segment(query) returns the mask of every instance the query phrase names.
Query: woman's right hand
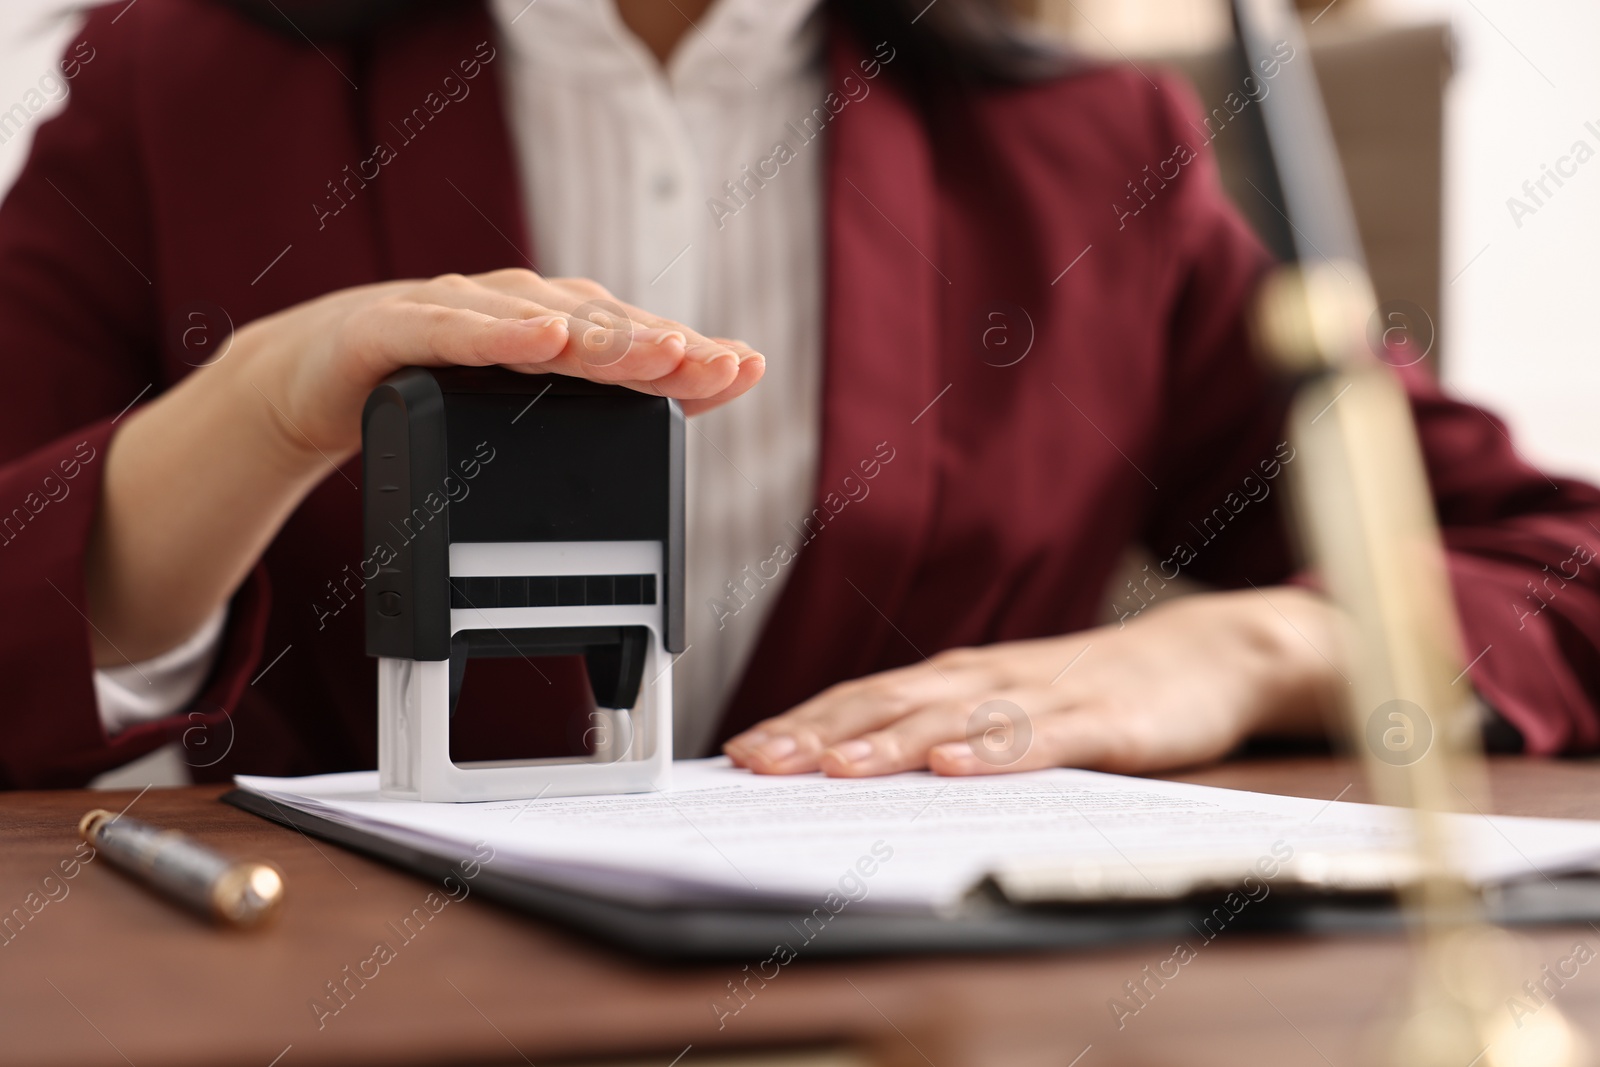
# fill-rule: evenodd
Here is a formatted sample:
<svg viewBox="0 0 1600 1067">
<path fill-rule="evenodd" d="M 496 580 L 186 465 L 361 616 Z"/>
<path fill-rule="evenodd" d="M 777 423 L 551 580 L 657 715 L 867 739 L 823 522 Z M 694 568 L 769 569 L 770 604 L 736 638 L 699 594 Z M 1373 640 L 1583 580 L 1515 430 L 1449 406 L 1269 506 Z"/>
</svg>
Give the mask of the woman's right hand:
<svg viewBox="0 0 1600 1067">
<path fill-rule="evenodd" d="M 240 328 L 219 357 L 122 421 L 108 447 L 102 493 L 85 565 L 95 662 L 102 666 L 148 659 L 185 641 L 232 594 L 302 499 L 360 447 L 361 410 L 372 388 L 403 366 L 500 365 L 522 372 L 567 374 L 678 399 L 690 415 L 730 400 L 756 384 L 764 368 L 764 358 L 740 342 L 712 338 L 616 301 L 599 284 L 581 279 L 548 279 L 526 270 L 503 270 L 475 276 L 396 281 L 342 290 L 260 319 Z"/>
<path fill-rule="evenodd" d="M 687 327 L 617 301 L 604 287 L 584 278 L 546 278 L 528 270 L 508 269 L 472 276 L 446 275 L 427 280 L 393 281 L 339 291 L 252 322 L 236 332 L 233 351 L 217 366 L 245 376 L 294 446 L 329 456 L 349 456 L 359 447 L 360 413 L 369 391 L 391 373 L 406 366 L 499 365 L 521 372 L 566 374 L 678 399 L 689 415 L 739 397 L 761 378 L 765 358 L 741 342 L 703 336 Z"/>
</svg>

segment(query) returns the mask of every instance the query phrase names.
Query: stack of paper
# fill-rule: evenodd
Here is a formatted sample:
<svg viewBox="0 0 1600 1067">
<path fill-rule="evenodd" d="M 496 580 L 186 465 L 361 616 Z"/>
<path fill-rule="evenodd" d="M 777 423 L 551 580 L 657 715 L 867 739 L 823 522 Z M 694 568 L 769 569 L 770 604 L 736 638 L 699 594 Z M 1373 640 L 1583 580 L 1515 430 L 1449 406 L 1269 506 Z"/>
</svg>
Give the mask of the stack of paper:
<svg viewBox="0 0 1600 1067">
<path fill-rule="evenodd" d="M 675 764 L 672 789 L 660 793 L 469 804 L 421 803 L 380 798 L 375 771 L 288 779 L 239 777 L 238 786 L 293 808 L 450 859 L 477 852 L 502 874 L 643 906 L 811 907 L 833 894 L 852 901 L 852 909 L 946 912 L 994 870 L 1094 869 L 1154 887 L 1184 864 L 1271 880 L 1284 870 L 1308 870 L 1337 859 L 1408 854 L 1408 816 L 1397 809 L 1278 796 L 1067 769 L 956 780 L 921 774 L 862 780 L 753 776 L 720 758 Z M 1470 878 L 1485 885 L 1594 867 L 1600 860 L 1600 822 L 1461 815 L 1452 817 L 1460 860 Z"/>
</svg>

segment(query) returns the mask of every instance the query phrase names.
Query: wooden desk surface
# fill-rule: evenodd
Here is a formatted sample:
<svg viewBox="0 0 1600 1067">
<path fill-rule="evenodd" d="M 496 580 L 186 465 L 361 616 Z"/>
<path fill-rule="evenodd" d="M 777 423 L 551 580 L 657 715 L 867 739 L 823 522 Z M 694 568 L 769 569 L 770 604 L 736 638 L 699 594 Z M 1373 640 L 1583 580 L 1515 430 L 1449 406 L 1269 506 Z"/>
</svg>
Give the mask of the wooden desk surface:
<svg viewBox="0 0 1600 1067">
<path fill-rule="evenodd" d="M 91 807 L 121 808 L 136 794 L 69 792 L 0 794 L 0 917 L 13 916 L 0 947 L 0 1062 L 15 1064 L 249 1065 L 538 1063 L 586 1058 L 635 1057 L 642 1063 L 694 1067 L 731 1050 L 844 1045 L 892 1067 L 965 1067 L 969 1065 L 1354 1064 L 1369 1024 L 1397 1006 L 1406 985 L 1407 946 L 1399 939 L 1264 938 L 1222 933 L 1118 1030 L 1107 1002 L 1144 968 L 1171 956 L 1172 946 L 1154 943 L 1076 954 L 842 961 L 798 958 L 720 1028 L 710 1007 L 743 972 L 739 964 L 651 965 L 628 959 L 473 897 L 447 907 L 321 1028 L 309 1002 L 348 965 L 355 967 L 430 890 L 428 883 L 216 803 L 219 787 L 148 791 L 132 813 L 243 855 L 271 859 L 285 871 L 291 895 L 279 923 L 253 935 L 214 930 L 146 893 L 101 862 L 89 863 L 71 881 L 43 883 L 75 851 L 77 819 Z M 1491 766 L 1498 813 L 1600 818 L 1600 764 L 1502 758 Z M 1183 780 L 1321 798 L 1362 799 L 1363 787 L 1348 764 L 1305 758 L 1237 763 L 1182 776 Z M 1600 969 L 1585 969 L 1559 992 L 1558 1002 L 1600 1048 Z M 1587 926 L 1530 933 L 1525 978 L 1569 955 L 1578 940 L 1600 948 L 1600 932 Z"/>
</svg>

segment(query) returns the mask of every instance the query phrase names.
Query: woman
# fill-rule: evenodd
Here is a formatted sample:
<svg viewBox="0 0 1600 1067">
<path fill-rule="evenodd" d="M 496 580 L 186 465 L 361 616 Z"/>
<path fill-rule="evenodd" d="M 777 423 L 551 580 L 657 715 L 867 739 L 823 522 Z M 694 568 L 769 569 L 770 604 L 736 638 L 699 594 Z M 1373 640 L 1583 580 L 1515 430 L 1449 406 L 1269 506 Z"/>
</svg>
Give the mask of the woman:
<svg viewBox="0 0 1600 1067">
<path fill-rule="evenodd" d="M 1006 32 L 998 3 L 781 0 L 555 0 L 335 6 L 147 0 L 90 15 L 66 113 L 45 126 L 0 217 L 0 318 L 12 382 L 0 431 L 5 663 L 11 681 L 0 770 L 10 787 L 73 784 L 177 739 L 197 777 L 365 768 L 375 764 L 373 667 L 361 652 L 359 589 L 358 413 L 368 390 L 400 366 L 462 364 L 580 375 L 677 398 L 690 414 L 690 646 L 676 664 L 679 755 L 722 741 L 736 762 L 764 773 L 980 773 L 1067 764 L 1140 772 L 1218 758 L 1252 735 L 1314 735 L 1342 683 L 1331 608 L 1292 571 L 1281 520 L 1284 395 L 1249 360 L 1243 313 L 1267 257 L 1220 194 L 1178 85 L 1119 68 L 1074 68 Z M 1599 735 L 1600 585 L 1589 567 L 1600 493 L 1529 469 L 1493 420 L 1407 377 L 1430 468 L 1478 688 L 1511 741 L 1542 753 L 1593 748 Z M 452 754 L 571 751 L 582 674 L 489 660 L 470 671 Z M 584 359 L 592 327 L 569 314 L 595 298 L 624 304 L 632 346 L 610 367 Z M 1110 626 L 1090 630 L 1121 550 L 1138 540 L 1158 558 Z M 1143 594 L 1181 575 L 1229 588 L 1146 608 Z M 999 715 L 1029 740 L 996 753 L 979 741 Z"/>
</svg>

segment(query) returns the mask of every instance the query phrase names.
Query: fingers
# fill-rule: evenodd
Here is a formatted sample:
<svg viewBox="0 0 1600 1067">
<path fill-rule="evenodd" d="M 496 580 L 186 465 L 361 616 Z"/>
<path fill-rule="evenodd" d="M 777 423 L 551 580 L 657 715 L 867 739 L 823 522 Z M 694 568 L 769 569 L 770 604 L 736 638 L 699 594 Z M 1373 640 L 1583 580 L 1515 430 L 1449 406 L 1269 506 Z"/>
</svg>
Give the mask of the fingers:
<svg viewBox="0 0 1600 1067">
<path fill-rule="evenodd" d="M 1117 717 L 1101 709 L 1062 707 L 1060 695 L 1046 691 L 1002 691 L 909 702 L 881 683 L 882 676 L 840 686 L 729 741 L 724 748 L 736 764 L 759 773 L 788 774 L 819 770 L 833 777 L 864 777 L 927 769 L 941 775 L 966 776 L 1074 766 L 1132 773 L 1165 764 L 1164 746 L 1139 741 L 1142 721 Z M 1042 714 L 1031 713 L 1028 708 L 1047 708 Z"/>
<path fill-rule="evenodd" d="M 1094 767 L 1113 762 L 1125 745 L 1119 745 L 1118 728 L 1110 716 L 1060 708 L 1049 693 L 1008 691 L 934 700 L 908 709 L 886 702 L 877 687 L 839 699 L 839 706 L 803 717 L 794 712 L 767 722 L 728 744 L 736 763 L 759 773 L 797 773 L 816 769 L 835 777 L 865 777 L 928 769 L 940 774 L 967 775 L 1031 770 L 1065 765 Z M 1053 708 L 1042 715 L 1029 714 L 1028 707 Z"/>
<path fill-rule="evenodd" d="M 382 375 L 404 365 L 502 365 L 521 372 L 562 374 L 621 385 L 691 403 L 698 412 L 738 396 L 760 380 L 765 360 L 743 343 L 705 337 L 681 325 L 615 301 L 601 286 L 583 279 L 545 279 L 531 271 L 511 270 L 470 277 L 445 275 L 391 294 L 388 298 L 353 314 L 345 325 L 346 338 Z"/>
<path fill-rule="evenodd" d="M 1132 772 L 1134 768 L 1116 766 L 1129 751 L 1127 732 L 1113 717 L 1097 709 L 1058 710 L 1039 716 L 1026 715 L 1004 732 L 991 727 L 955 741 L 947 740 L 932 746 L 927 757 L 928 768 L 940 775 L 965 776 L 1028 771 L 1063 766 Z M 1021 694 L 1013 703 L 1020 708 L 1030 698 Z"/>
<path fill-rule="evenodd" d="M 551 294 L 550 305 L 567 312 L 573 341 L 546 369 L 639 389 L 639 383 L 650 383 L 650 392 L 683 400 L 705 400 L 731 390 L 740 379 L 740 360 L 756 355 L 745 345 L 709 339 L 684 326 L 607 298 L 576 302 L 583 293 L 594 291 L 586 285 L 578 294 Z"/>
<path fill-rule="evenodd" d="M 850 697 L 830 697 L 825 693 L 817 699 L 731 739 L 724 747 L 736 765 L 764 774 L 786 774 L 805 773 L 819 769 L 819 757 L 830 745 L 887 724 L 906 712 L 903 707 L 884 698 L 854 699 Z M 809 706 L 828 699 L 850 702 L 848 714 L 831 707 L 825 711 Z"/>
<path fill-rule="evenodd" d="M 759 773 L 784 774 L 820 770 L 831 777 L 866 777 L 926 769 L 941 775 L 966 776 L 1027 771 L 1065 766 L 1138 774 L 1213 759 L 1219 752 L 1193 744 L 1180 730 L 1151 732 L 1155 723 L 1143 716 L 1118 715 L 1104 706 L 1062 707 L 1058 695 L 1045 691 L 1007 691 L 932 701 L 909 709 L 863 690 L 836 698 L 837 706 L 801 716 L 801 708 L 766 722 L 730 741 L 725 749 L 737 764 Z M 1029 708 L 1049 709 L 1034 714 Z"/>
<path fill-rule="evenodd" d="M 623 318 L 598 312 L 583 318 L 524 297 L 494 289 L 460 276 L 443 276 L 407 294 L 411 302 L 476 311 L 512 323 L 549 322 L 567 330 L 567 344 L 552 351 L 542 347 L 534 351 L 518 345 L 516 331 L 506 330 L 504 358 L 495 361 L 515 370 L 563 373 L 604 382 L 656 381 L 680 370 L 691 347 L 684 329 L 638 328 Z M 674 384 L 679 389 L 702 389 L 710 387 L 680 375 Z"/>
<path fill-rule="evenodd" d="M 532 369 L 570 375 L 604 383 L 652 382 L 661 395 L 694 397 L 722 388 L 735 377 L 736 363 L 731 353 L 709 353 L 697 351 L 688 344 L 682 331 L 655 329 L 644 330 L 614 329 L 575 319 L 568 319 L 570 340 L 567 346 L 546 365 Z M 726 365 L 713 365 L 714 357 L 721 354 Z"/>
<path fill-rule="evenodd" d="M 689 356 L 709 358 L 731 352 L 738 361 L 756 354 L 748 344 L 734 339 L 705 335 L 679 322 L 665 318 L 620 300 L 596 282 L 583 278 L 545 278 L 531 271 L 512 269 L 475 276 L 472 280 L 486 287 L 572 316 L 575 334 L 581 332 L 578 323 L 591 323 L 606 329 L 638 335 L 658 331 L 676 332 L 684 336 Z"/>
<path fill-rule="evenodd" d="M 378 378 L 402 366 L 501 365 L 519 371 L 560 373 L 602 382 L 653 382 L 659 395 L 694 398 L 720 393 L 735 381 L 739 370 L 731 353 L 715 364 L 686 359 L 680 333 L 619 335 L 593 327 L 574 335 L 566 315 L 548 312 L 525 318 L 504 318 L 476 309 L 451 307 L 406 299 L 381 303 L 354 313 L 342 328 L 344 342 L 364 357 Z"/>
<path fill-rule="evenodd" d="M 926 769 L 929 765 L 929 752 L 937 744 L 965 737 L 971 709 L 965 701 L 943 703 L 924 708 L 900 719 L 885 728 L 833 744 L 820 755 L 818 762 L 823 773 L 835 777 L 863 777 Z"/>
<path fill-rule="evenodd" d="M 681 405 L 685 414 L 693 416 L 712 409 L 730 401 L 745 393 L 762 379 L 765 368 L 765 357 L 758 353 L 750 352 L 740 356 L 733 382 L 716 394 L 704 398 L 683 400 Z"/>
<path fill-rule="evenodd" d="M 928 768 L 941 775 L 973 775 L 1025 771 L 1066 766 L 1124 774 L 1146 774 L 1192 766 L 1221 758 L 1244 737 L 1227 718 L 1192 714 L 1133 712 L 1099 701 L 1079 707 L 1053 710 L 1026 718 L 1003 745 L 995 745 L 976 732 L 962 741 L 936 744 L 928 755 Z M 1047 699 L 1046 694 L 1018 694 L 1017 704 L 1037 707 L 1035 700 Z"/>
<path fill-rule="evenodd" d="M 828 746 L 884 727 L 930 703 L 951 698 L 951 682 L 927 663 L 835 685 L 795 708 L 729 740 L 724 748 L 737 765 L 766 774 L 804 773 L 818 769 L 820 756 Z"/>
<path fill-rule="evenodd" d="M 507 269 L 474 276 L 469 280 L 485 288 L 539 303 L 544 306 L 608 328 L 669 329 L 683 332 L 691 344 L 704 343 L 715 339 L 700 334 L 683 325 L 621 301 L 602 285 L 588 278 L 546 277 L 529 270 Z"/>
<path fill-rule="evenodd" d="M 942 775 L 975 775 L 1069 766 L 1131 774 L 1150 773 L 1200 764 L 1223 757 L 1263 723 L 1262 703 L 1279 697 L 1282 686 L 1261 670 L 1261 643 L 1257 629 L 1241 626 L 1230 603 L 1195 599 L 1195 607 L 1122 629 L 1098 631 L 1092 644 L 1074 636 L 943 652 L 927 663 L 841 684 L 729 741 L 726 750 L 736 763 L 763 774 L 821 770 L 829 775 L 859 777 L 926 768 Z M 1096 655 L 1073 669 L 1093 646 Z"/>
<path fill-rule="evenodd" d="M 378 378 L 407 365 L 435 366 L 450 365 L 480 366 L 501 363 L 544 363 L 556 357 L 570 342 L 565 318 L 553 314 L 523 319 L 502 318 L 476 310 L 402 300 L 384 301 L 353 312 L 340 327 L 340 346 L 359 355 Z"/>
<path fill-rule="evenodd" d="M 459 275 L 443 275 L 406 291 L 404 296 L 413 302 L 473 310 L 504 319 L 524 319 L 544 315 L 559 314 L 564 320 L 569 317 L 547 304 L 524 296 L 484 286 L 472 279 Z"/>
</svg>

